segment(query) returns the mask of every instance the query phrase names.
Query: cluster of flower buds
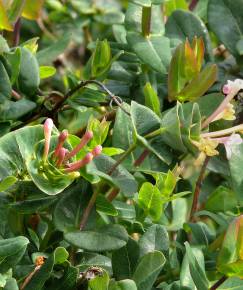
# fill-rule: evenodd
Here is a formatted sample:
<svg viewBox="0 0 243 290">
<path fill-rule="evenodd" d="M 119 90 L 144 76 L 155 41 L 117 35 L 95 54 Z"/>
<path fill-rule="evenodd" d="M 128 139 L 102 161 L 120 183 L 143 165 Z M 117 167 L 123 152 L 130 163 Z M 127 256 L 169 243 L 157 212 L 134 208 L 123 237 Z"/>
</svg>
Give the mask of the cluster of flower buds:
<svg viewBox="0 0 243 290">
<path fill-rule="evenodd" d="M 53 154 L 52 158 L 55 163 L 56 167 L 63 168 L 65 173 L 69 173 L 77 171 L 92 161 L 93 158 L 101 154 L 102 150 L 102 146 L 100 145 L 96 146 L 93 150 L 85 155 L 84 158 L 75 162 L 70 162 L 70 159 L 77 155 L 80 151 L 80 150 L 84 148 L 93 137 L 93 131 L 86 131 L 79 143 L 73 150 L 69 152 L 68 149 L 64 148 L 64 144 L 68 137 L 68 131 L 64 129 L 60 134 L 58 138 L 58 142 Z M 51 135 L 53 127 L 53 123 L 52 119 L 48 118 L 44 124 L 44 134 L 45 140 L 43 156 L 43 160 L 45 161 L 47 160 L 50 148 Z"/>
<path fill-rule="evenodd" d="M 200 164 L 204 160 L 206 156 L 213 156 L 219 154 L 219 153 L 216 149 L 219 144 L 223 144 L 225 146 L 226 154 L 227 158 L 230 159 L 232 155 L 237 149 L 239 144 L 243 143 L 241 136 L 237 133 L 243 133 L 243 124 L 223 130 L 215 131 L 216 132 L 202 133 L 200 136 L 200 140 L 191 142 L 199 149 L 200 153 L 198 159 L 196 160 L 196 164 Z M 226 85 L 223 88 L 223 93 L 226 95 L 225 98 L 215 111 L 202 123 L 202 128 L 206 127 L 211 123 L 215 121 L 220 119 L 233 120 L 235 119 L 235 113 L 233 109 L 233 105 L 230 103 L 240 90 L 243 89 L 243 80 L 237 79 L 234 81 L 228 81 Z"/>
</svg>

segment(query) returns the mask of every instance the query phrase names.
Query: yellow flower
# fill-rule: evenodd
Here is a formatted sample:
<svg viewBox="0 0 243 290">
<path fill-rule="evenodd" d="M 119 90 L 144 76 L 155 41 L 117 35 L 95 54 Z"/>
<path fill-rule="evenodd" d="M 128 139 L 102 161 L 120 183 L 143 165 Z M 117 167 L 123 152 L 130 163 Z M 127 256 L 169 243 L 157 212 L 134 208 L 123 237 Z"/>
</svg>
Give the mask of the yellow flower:
<svg viewBox="0 0 243 290">
<path fill-rule="evenodd" d="M 217 145 L 218 147 L 219 142 L 209 138 L 201 138 L 199 142 L 197 141 L 192 141 L 193 144 L 197 147 L 198 147 L 199 151 L 203 153 L 208 156 L 214 156 L 219 154 L 219 153 L 216 149 Z"/>
</svg>

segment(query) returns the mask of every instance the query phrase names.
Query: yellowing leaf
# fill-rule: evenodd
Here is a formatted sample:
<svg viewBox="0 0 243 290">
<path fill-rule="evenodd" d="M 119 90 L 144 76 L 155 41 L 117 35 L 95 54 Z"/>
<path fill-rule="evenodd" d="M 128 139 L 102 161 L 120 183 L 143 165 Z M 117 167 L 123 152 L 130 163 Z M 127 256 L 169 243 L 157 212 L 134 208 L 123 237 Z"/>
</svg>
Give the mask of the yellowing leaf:
<svg viewBox="0 0 243 290">
<path fill-rule="evenodd" d="M 40 16 L 42 7 L 44 3 L 44 0 L 26 0 L 26 1 L 23 12 L 22 16 L 30 20 L 37 20 Z"/>
<path fill-rule="evenodd" d="M 8 19 L 8 18 L 5 7 L 3 4 L 2 0 L 0 0 L 0 29 L 3 29 L 11 31 L 13 30 L 13 28 Z"/>
</svg>

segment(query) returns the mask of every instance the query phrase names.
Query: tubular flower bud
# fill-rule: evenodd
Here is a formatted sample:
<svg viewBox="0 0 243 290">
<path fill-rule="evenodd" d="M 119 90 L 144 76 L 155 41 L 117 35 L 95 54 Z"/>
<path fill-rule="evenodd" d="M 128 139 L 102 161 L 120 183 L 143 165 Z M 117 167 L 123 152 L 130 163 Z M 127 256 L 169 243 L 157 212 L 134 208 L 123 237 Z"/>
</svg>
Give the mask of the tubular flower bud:
<svg viewBox="0 0 243 290">
<path fill-rule="evenodd" d="M 80 142 L 71 152 L 66 155 L 65 160 L 68 160 L 74 156 L 93 138 L 93 132 L 91 131 L 87 131 L 82 138 Z"/>
<path fill-rule="evenodd" d="M 226 85 L 223 87 L 223 91 L 226 95 L 225 99 L 222 102 L 212 114 L 203 122 L 202 127 L 203 128 L 207 127 L 210 123 L 214 121 L 219 119 L 220 114 L 226 110 L 227 112 L 227 107 L 230 102 L 237 94 L 242 88 L 243 90 L 243 80 L 239 79 L 237 79 L 233 81 L 228 80 Z"/>
<path fill-rule="evenodd" d="M 95 157 L 101 154 L 102 150 L 102 146 L 100 145 L 97 146 L 93 149 L 91 153 L 93 153 L 91 154 Z"/>
<path fill-rule="evenodd" d="M 47 158 L 49 152 L 51 136 L 53 126 L 53 122 L 52 119 L 48 118 L 45 122 L 43 128 L 44 126 L 44 130 L 45 142 L 44 147 L 43 160 L 45 161 Z"/>
<path fill-rule="evenodd" d="M 64 143 L 68 136 L 68 132 L 67 130 L 63 130 L 60 134 L 58 138 L 58 143 L 54 152 L 54 156 L 57 157 L 59 154 L 60 149 L 62 148 Z"/>
<path fill-rule="evenodd" d="M 73 163 L 70 163 L 66 169 L 65 170 L 66 174 L 67 173 L 79 170 L 80 169 L 92 161 L 93 157 L 92 153 L 88 153 L 83 159 Z"/>
<path fill-rule="evenodd" d="M 57 164 L 56 162 L 57 167 L 60 167 L 62 164 L 64 160 L 66 154 L 68 150 L 65 148 L 60 148 L 59 152 L 58 153 L 57 160 Z"/>
</svg>

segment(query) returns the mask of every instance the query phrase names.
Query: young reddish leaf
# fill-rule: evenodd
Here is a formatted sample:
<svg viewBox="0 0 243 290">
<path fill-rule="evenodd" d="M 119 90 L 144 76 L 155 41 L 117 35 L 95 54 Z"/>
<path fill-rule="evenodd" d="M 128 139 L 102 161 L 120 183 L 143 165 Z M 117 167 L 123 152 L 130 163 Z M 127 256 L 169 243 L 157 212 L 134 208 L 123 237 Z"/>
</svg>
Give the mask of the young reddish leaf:
<svg viewBox="0 0 243 290">
<path fill-rule="evenodd" d="M 176 49 L 171 61 L 169 69 L 168 78 L 168 87 L 169 101 L 170 101 L 174 100 L 176 95 L 183 89 L 186 83 L 186 80 L 184 72 L 185 57 L 184 54 L 184 44 L 180 44 Z"/>
<path fill-rule="evenodd" d="M 218 258 L 217 264 L 219 271 L 229 276 L 234 276 L 243 277 L 243 220 L 243 215 L 242 215 L 232 221 L 225 235 L 223 242 L 222 247 L 219 253 Z"/>
<path fill-rule="evenodd" d="M 209 65 L 205 67 L 203 71 L 199 73 L 199 75 L 190 82 L 181 92 L 178 96 L 177 99 L 182 102 L 189 101 L 194 101 L 199 97 L 201 96 L 213 85 L 217 78 L 217 67 L 214 63 L 214 65 Z"/>
<path fill-rule="evenodd" d="M 185 48 L 185 67 L 184 65 L 185 74 L 187 81 L 189 81 L 193 79 L 199 72 L 197 64 L 196 56 L 188 40 L 188 38 L 185 43 L 184 50 Z"/>
<path fill-rule="evenodd" d="M 197 67 L 198 71 L 200 71 L 203 63 L 205 48 L 203 40 L 203 39 L 201 36 L 198 40 L 196 36 L 193 41 L 192 48 L 196 57 Z"/>
</svg>

